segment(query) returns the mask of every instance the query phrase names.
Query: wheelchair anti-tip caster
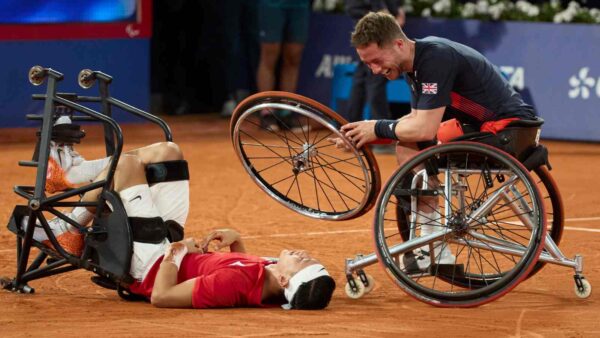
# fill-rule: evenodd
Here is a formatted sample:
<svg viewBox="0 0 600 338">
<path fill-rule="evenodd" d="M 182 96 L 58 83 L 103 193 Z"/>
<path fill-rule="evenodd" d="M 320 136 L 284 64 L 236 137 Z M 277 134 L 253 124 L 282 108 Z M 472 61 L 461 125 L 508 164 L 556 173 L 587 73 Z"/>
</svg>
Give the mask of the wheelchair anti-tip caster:
<svg viewBox="0 0 600 338">
<path fill-rule="evenodd" d="M 44 68 L 38 65 L 31 67 L 28 74 L 28 78 L 31 84 L 35 85 L 33 86 L 38 86 L 44 83 L 45 78 L 45 74 L 46 72 Z"/>
<path fill-rule="evenodd" d="M 583 299 L 587 298 L 591 295 L 592 289 L 592 287 L 590 283 L 583 276 L 579 275 L 574 275 L 575 283 L 574 289 L 576 296 Z"/>
<path fill-rule="evenodd" d="M 370 293 L 373 289 L 375 284 L 375 280 L 372 276 L 367 274 L 360 270 L 357 277 L 354 277 L 350 275 L 346 277 L 348 281 L 345 286 L 345 291 L 348 297 L 355 299 L 360 298 L 366 294 Z"/>
<path fill-rule="evenodd" d="M 95 78 L 93 71 L 89 69 L 85 69 L 81 70 L 78 76 L 78 85 L 84 89 L 88 89 L 91 88 L 94 84 L 96 79 Z"/>
</svg>

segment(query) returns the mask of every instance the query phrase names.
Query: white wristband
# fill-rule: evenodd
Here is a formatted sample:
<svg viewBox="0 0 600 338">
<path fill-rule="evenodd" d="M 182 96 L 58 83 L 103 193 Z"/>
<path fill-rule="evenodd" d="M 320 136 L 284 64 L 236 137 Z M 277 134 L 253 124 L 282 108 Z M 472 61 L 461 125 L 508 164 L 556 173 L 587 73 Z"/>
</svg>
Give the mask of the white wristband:
<svg viewBox="0 0 600 338">
<path fill-rule="evenodd" d="M 183 249 L 175 252 L 173 252 L 173 261 L 172 261 L 176 266 L 179 271 L 179 269 L 182 261 L 185 256 L 188 252 L 188 250 L 187 246 L 183 246 Z M 165 255 L 165 256 L 172 252 L 172 245 L 168 245 Z"/>
</svg>

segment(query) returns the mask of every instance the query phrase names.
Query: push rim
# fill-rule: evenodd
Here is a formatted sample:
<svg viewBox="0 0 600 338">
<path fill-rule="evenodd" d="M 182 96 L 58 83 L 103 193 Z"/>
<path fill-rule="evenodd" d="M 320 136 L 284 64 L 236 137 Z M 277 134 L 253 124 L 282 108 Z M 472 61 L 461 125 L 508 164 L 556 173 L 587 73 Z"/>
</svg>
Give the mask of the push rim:
<svg viewBox="0 0 600 338">
<path fill-rule="evenodd" d="M 265 92 L 249 97 L 237 107 L 232 117 L 230 129 L 234 147 L 246 171 L 257 185 L 270 196 L 283 205 L 303 215 L 319 219 L 340 220 L 355 218 L 365 213 L 373 206 L 380 187 L 379 171 L 373 153 L 368 148 L 356 150 L 338 129 L 347 122 L 330 110 L 314 101 L 299 95 L 282 92 Z M 327 139 L 331 137 L 339 137 L 350 147 L 351 152 L 347 153 L 335 148 Z M 261 125 L 259 115 L 273 116 L 279 130 Z M 296 121 L 296 129 L 288 125 Z"/>
</svg>

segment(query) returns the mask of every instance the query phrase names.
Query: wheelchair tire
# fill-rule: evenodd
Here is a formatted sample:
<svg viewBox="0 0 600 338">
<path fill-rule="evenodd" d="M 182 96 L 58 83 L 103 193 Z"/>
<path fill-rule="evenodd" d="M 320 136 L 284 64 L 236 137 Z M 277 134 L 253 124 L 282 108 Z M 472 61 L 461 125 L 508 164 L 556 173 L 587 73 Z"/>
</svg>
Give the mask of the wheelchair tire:
<svg viewBox="0 0 600 338">
<path fill-rule="evenodd" d="M 389 276 L 407 293 L 420 301 L 439 307 L 469 307 L 478 306 L 494 300 L 504 295 L 526 278 L 535 266 L 543 247 L 546 230 L 544 203 L 538 188 L 528 171 L 510 155 L 490 146 L 469 142 L 454 142 L 429 148 L 417 154 L 396 171 L 385 185 L 377 202 L 373 229 L 377 256 Z M 417 222 L 411 230 L 413 237 L 407 241 L 402 238 L 396 217 L 398 196 L 403 194 L 418 199 L 438 214 L 422 225 Z M 426 262 L 426 256 L 415 253 L 425 247 L 437 254 L 436 262 L 424 267 L 404 259 L 418 256 L 419 263 Z M 432 186 L 406 189 L 406 179 L 415 181 L 415 177 L 432 182 Z M 465 275 L 479 276 L 484 284 L 477 287 L 460 285 Z M 432 229 L 428 238 L 422 238 L 426 224 Z M 404 210 L 405 215 L 410 215 L 411 210 Z M 444 205 L 444 211 L 440 212 L 439 205 Z M 437 181 L 445 183 L 435 186 Z"/>
<path fill-rule="evenodd" d="M 339 130 L 347 121 L 325 106 L 311 99 L 295 94 L 283 92 L 263 92 L 251 96 L 239 104 L 233 112 L 230 127 L 230 132 L 234 148 L 244 168 L 258 186 L 278 202 L 296 212 L 314 218 L 332 220 L 344 220 L 358 217 L 370 210 L 374 204 L 381 185 L 379 170 L 372 152 L 366 146 L 359 150 L 353 147 Z M 349 152 L 337 148 L 328 138 L 341 138 L 349 148 Z"/>
</svg>

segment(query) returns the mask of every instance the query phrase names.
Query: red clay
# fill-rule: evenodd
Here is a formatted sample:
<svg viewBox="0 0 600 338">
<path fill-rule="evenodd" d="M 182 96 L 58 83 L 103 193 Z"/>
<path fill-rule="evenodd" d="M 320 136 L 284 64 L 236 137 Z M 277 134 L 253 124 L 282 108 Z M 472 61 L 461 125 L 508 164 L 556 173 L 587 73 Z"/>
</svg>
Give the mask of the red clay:
<svg viewBox="0 0 600 338">
<path fill-rule="evenodd" d="M 359 253 L 373 253 L 371 234 L 372 211 L 355 220 L 342 222 L 318 221 L 298 215 L 272 200 L 254 184 L 244 171 L 235 154 L 228 135 L 228 120 L 195 116 L 168 119 L 176 142 L 180 144 L 190 165 L 192 207 L 186 230 L 187 236 L 201 236 L 213 228 L 232 227 L 245 234 L 248 251 L 267 256 L 276 255 L 283 246 L 306 249 L 322 260 L 339 284 L 331 304 L 326 311 L 307 312 L 270 309 L 170 310 L 155 308 L 146 303 L 122 301 L 113 291 L 100 288 L 90 282 L 91 273 L 81 270 L 32 282 L 36 294 L 16 294 L 0 290 L 0 336 L 156 336 L 164 334 L 183 336 L 310 336 L 317 335 L 352 336 L 391 336 L 406 335 L 435 336 L 560 336 L 575 337 L 600 335 L 598 320 L 600 305 L 595 294 L 584 301 L 575 297 L 571 270 L 549 264 L 534 277 L 522 283 L 503 298 L 481 307 L 472 309 L 444 309 L 431 307 L 407 296 L 386 277 L 378 264 L 365 269 L 377 282 L 375 289 L 359 301 L 345 297 L 344 259 Z M 545 141 L 550 150 L 554 176 L 562 192 L 567 221 L 561 248 L 569 258 L 578 253 L 585 257 L 584 271 L 588 280 L 600 290 L 600 273 L 597 261 L 600 254 L 600 185 L 597 180 L 600 163 L 600 145 Z M 13 276 L 16 270 L 14 235 L 4 228 L 14 205 L 23 202 L 11 189 L 17 184 L 33 184 L 35 173 L 33 169 L 17 167 L 17 161 L 30 159 L 34 147 L 33 129 L 2 130 L 0 151 L 5 159 L 0 165 L 0 275 Z M 126 148 L 130 149 L 161 140 L 162 134 L 156 127 L 125 126 L 124 131 Z M 103 149 L 99 130 L 88 127 L 88 136 L 77 149 L 88 158 L 101 157 Z M 390 175 L 396 164 L 392 155 L 377 155 L 383 179 Z M 355 230 L 347 233 L 322 234 L 333 230 Z M 595 233 L 572 228 L 597 229 Z"/>
</svg>

